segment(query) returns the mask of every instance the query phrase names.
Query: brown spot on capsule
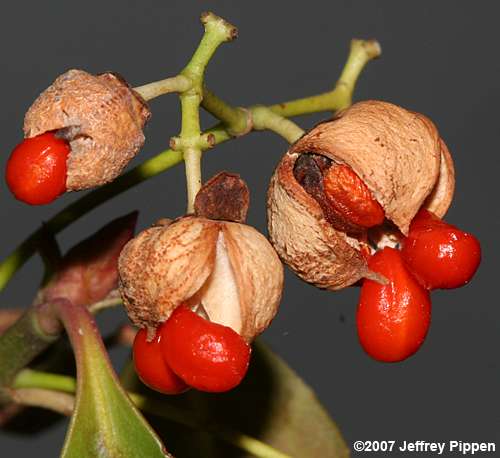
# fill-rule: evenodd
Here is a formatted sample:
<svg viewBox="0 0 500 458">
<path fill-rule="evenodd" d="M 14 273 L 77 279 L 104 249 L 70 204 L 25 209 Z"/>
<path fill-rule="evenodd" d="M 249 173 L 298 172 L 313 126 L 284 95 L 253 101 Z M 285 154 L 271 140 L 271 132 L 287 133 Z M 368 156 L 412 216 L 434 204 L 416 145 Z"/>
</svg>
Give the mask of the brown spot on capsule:
<svg viewBox="0 0 500 458">
<path fill-rule="evenodd" d="M 242 223 L 246 220 L 249 204 L 249 191 L 245 182 L 241 179 L 239 175 L 226 172 L 220 172 L 205 183 L 196 196 L 194 206 L 196 215 L 202 217 L 215 220 L 221 220 L 238 222 Z"/>
</svg>

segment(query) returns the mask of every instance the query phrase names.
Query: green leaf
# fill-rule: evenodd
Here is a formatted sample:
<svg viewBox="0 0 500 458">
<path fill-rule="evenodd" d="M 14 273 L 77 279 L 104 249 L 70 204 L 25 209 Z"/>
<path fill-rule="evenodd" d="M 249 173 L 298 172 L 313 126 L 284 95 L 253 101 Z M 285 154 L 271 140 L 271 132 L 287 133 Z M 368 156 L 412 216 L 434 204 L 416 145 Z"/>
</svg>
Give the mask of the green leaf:
<svg viewBox="0 0 500 458">
<path fill-rule="evenodd" d="M 162 426 L 158 430 L 168 442 L 171 449 L 176 455 L 187 458 L 200 456 L 200 444 L 197 440 L 202 439 L 203 450 L 218 458 L 248 456 L 234 447 L 230 447 L 216 439 L 220 432 L 230 430 L 251 436 L 292 457 L 309 458 L 344 458 L 351 454 L 339 430 L 311 389 L 282 359 L 271 351 L 261 342 L 255 342 L 250 370 L 242 384 L 237 388 L 227 393 L 219 394 L 207 394 L 192 390 L 181 396 L 161 397 L 162 401 L 167 402 L 175 409 L 180 409 L 194 416 L 193 421 L 207 431 L 212 432 L 211 436 L 176 426 L 172 423 L 152 418 L 155 426 Z M 129 369 L 127 376 L 128 389 L 137 390 L 137 386 L 131 380 Z"/>
<path fill-rule="evenodd" d="M 256 346 L 256 371 L 261 374 L 267 372 L 271 375 L 272 391 L 268 405 L 270 422 L 262 430 L 260 438 L 271 445 L 294 456 L 307 457 L 348 457 L 350 452 L 338 428 L 312 390 L 282 359 L 272 352 L 263 344 L 259 342 Z M 260 389 L 265 382 L 257 376 L 242 388 L 249 396 L 253 396 L 255 404 L 260 401 L 255 398 L 261 396 Z"/>
<path fill-rule="evenodd" d="M 112 458 L 145 457 L 152 458 L 170 456 L 142 416 L 136 409 L 120 385 L 109 360 L 94 320 L 85 308 L 68 303 L 65 307 L 60 308 L 59 313 L 67 331 L 74 350 L 77 366 L 77 389 L 76 404 L 61 456 L 65 458 Z"/>
<path fill-rule="evenodd" d="M 349 456 L 349 451 L 337 427 L 317 398 L 311 388 L 278 356 L 271 351 L 262 342 L 257 342 L 254 347 L 252 366 L 246 379 L 238 389 L 228 393 L 224 396 L 210 397 L 211 411 L 216 413 L 220 420 L 228 422 L 232 427 L 257 438 L 283 452 L 295 457 L 311 457 L 333 458 Z"/>
</svg>

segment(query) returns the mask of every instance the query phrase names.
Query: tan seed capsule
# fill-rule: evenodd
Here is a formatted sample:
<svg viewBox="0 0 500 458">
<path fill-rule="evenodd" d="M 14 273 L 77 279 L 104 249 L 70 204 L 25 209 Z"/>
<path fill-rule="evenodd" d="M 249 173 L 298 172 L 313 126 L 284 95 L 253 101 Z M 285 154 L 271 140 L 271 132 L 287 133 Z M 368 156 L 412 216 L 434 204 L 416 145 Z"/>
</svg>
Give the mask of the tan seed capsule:
<svg viewBox="0 0 500 458">
<path fill-rule="evenodd" d="M 373 277 L 361 252 L 368 249 L 367 240 L 373 234 L 376 244 L 395 244 L 400 236 L 407 233 L 411 220 L 423 205 L 442 217 L 451 203 L 454 189 L 454 172 L 452 159 L 434 124 L 426 117 L 389 103 L 377 101 L 366 101 L 355 104 L 332 120 L 319 124 L 292 145 L 280 162 L 271 180 L 268 195 L 268 224 L 271 241 L 281 258 L 304 280 L 322 288 L 337 290 L 353 284 L 364 277 Z M 383 226 L 355 233 L 345 232 L 334 227 L 317 199 L 298 182 L 295 172 L 296 163 L 302 155 L 314 155 L 319 170 L 327 164 L 346 164 L 359 176 L 383 209 L 388 223 Z"/>
<path fill-rule="evenodd" d="M 211 321 L 231 327 L 247 341 L 251 341 L 267 327 L 277 312 L 283 285 L 283 267 L 275 251 L 265 237 L 252 227 L 241 223 L 211 220 L 203 217 L 187 216 L 166 225 L 154 226 L 142 232 L 125 246 L 119 259 L 120 289 L 129 317 L 138 327 L 147 327 L 151 334 L 158 324 L 168 319 L 173 310 L 183 302 L 194 307 L 201 304 L 208 317 Z"/>
<path fill-rule="evenodd" d="M 69 142 L 71 150 L 68 158 L 66 188 L 70 191 L 86 189 L 102 185 L 115 179 L 141 148 L 145 140 L 142 128 L 150 116 L 149 108 L 139 95 L 118 75 L 110 73 L 95 75 L 79 70 L 69 70 L 54 81 L 35 101 L 26 113 L 24 123 L 24 133 L 26 138 L 37 136 L 45 132 L 52 131 Z"/>
</svg>

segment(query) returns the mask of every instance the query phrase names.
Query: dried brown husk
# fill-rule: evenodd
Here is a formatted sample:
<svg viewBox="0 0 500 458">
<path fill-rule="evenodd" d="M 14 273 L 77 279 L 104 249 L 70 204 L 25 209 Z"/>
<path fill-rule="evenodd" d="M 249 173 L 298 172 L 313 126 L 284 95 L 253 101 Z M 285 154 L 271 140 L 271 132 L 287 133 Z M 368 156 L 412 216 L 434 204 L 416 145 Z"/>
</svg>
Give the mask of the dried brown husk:
<svg viewBox="0 0 500 458">
<path fill-rule="evenodd" d="M 194 211 L 195 215 L 215 220 L 223 220 L 244 223 L 246 219 L 249 207 L 250 199 L 250 193 L 247 184 L 239 175 L 225 171 L 221 171 L 205 183 L 197 193 L 194 204 Z"/>
<path fill-rule="evenodd" d="M 69 70 L 54 81 L 35 101 L 25 115 L 24 132 L 26 139 L 50 131 L 54 131 L 69 142 L 71 151 L 67 163 L 67 190 L 72 191 L 86 189 L 102 185 L 115 179 L 144 144 L 143 126 L 150 117 L 150 112 L 144 100 L 118 75 L 111 73 L 93 75 L 81 70 Z"/>
<path fill-rule="evenodd" d="M 426 206 L 440 216 L 444 215 L 452 199 L 454 187 L 454 172 L 451 157 L 434 124 L 426 117 L 386 102 L 366 101 L 355 104 L 332 120 L 319 124 L 291 146 L 279 164 L 272 178 L 268 195 L 268 224 L 271 241 L 280 256 L 301 278 L 322 288 L 337 290 L 353 284 L 364 277 L 373 277 L 360 250 L 364 240 L 334 229 L 327 220 L 318 202 L 299 184 L 294 175 L 295 162 L 301 154 L 313 154 L 325 156 L 335 164 L 348 164 L 370 189 L 374 197 L 383 207 L 392 233 L 407 234 L 410 222 L 421 207 Z"/>
<path fill-rule="evenodd" d="M 245 339 L 251 341 L 267 327 L 277 312 L 283 285 L 283 267 L 275 251 L 265 237 L 253 228 L 244 224 L 225 221 L 216 221 L 201 217 L 187 216 L 168 224 L 154 226 L 144 231 L 126 245 L 119 259 L 120 290 L 130 318 L 137 326 L 147 328 L 151 336 L 159 324 L 167 319 L 175 308 L 183 303 L 193 306 L 201 305 L 211 321 L 231 327 Z"/>
</svg>

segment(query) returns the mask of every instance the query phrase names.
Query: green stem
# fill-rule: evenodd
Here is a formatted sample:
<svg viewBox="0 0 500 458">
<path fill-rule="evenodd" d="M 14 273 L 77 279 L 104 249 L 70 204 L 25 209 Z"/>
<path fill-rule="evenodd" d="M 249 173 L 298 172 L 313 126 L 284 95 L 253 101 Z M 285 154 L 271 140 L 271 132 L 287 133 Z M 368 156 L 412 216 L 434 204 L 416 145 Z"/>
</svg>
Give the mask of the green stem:
<svg viewBox="0 0 500 458">
<path fill-rule="evenodd" d="M 127 393 L 137 408 L 145 412 L 183 425 L 192 429 L 205 430 L 222 440 L 247 452 L 254 456 L 264 458 L 287 458 L 287 455 L 252 437 L 229 429 L 222 425 L 205 425 L 196 420 L 191 412 L 178 408 L 170 403 L 155 399 L 151 399 L 135 393 Z M 75 394 L 77 384 L 74 377 L 26 369 L 18 374 L 12 385 L 13 390 L 40 390 L 70 394 Z M 30 405 L 34 405 L 35 400 L 30 397 Z M 42 407 L 50 408 L 46 401 Z"/>
<path fill-rule="evenodd" d="M 294 143 L 297 140 L 304 134 L 304 130 L 299 127 L 298 125 L 282 116 L 275 113 L 267 107 L 263 106 L 255 106 L 250 109 L 252 117 L 254 129 L 257 130 L 269 130 L 281 136 L 290 143 Z"/>
<path fill-rule="evenodd" d="M 205 32 L 196 50 L 188 64 L 181 73 L 188 76 L 194 82 L 193 86 L 199 85 L 198 91 L 202 87 L 202 78 L 207 65 L 210 60 L 217 49 L 222 43 L 230 41 L 237 37 L 237 28 L 222 18 L 210 12 L 206 12 L 201 15 L 200 20 L 204 26 Z"/>
<path fill-rule="evenodd" d="M 76 380 L 74 377 L 29 369 L 24 369 L 18 373 L 12 384 L 12 389 L 20 389 L 37 388 L 49 390 L 54 390 L 62 392 L 74 394 L 76 391 Z"/>
<path fill-rule="evenodd" d="M 350 52 L 342 73 L 333 90 L 322 94 L 273 105 L 269 107 L 275 113 L 285 117 L 290 117 L 324 111 L 336 111 L 347 107 L 351 104 L 354 87 L 357 80 L 365 65 L 371 60 L 380 56 L 381 52 L 380 44 L 375 40 L 358 40 L 356 39 L 351 41 Z"/>
<path fill-rule="evenodd" d="M 345 87 L 352 97 L 357 80 L 367 63 L 371 60 L 377 58 L 381 55 L 381 45 L 375 40 L 368 40 L 352 39 L 350 47 L 350 52 L 348 58 L 341 74 L 336 84 L 336 88 Z"/>
<path fill-rule="evenodd" d="M 184 159 L 186 172 L 187 194 L 187 213 L 189 214 L 194 212 L 194 204 L 195 198 L 201 187 L 202 178 L 201 175 L 201 149 L 194 147 L 186 147 L 184 150 Z"/>
<path fill-rule="evenodd" d="M 292 143 L 305 133 L 299 126 L 282 116 L 274 112 L 268 107 L 261 105 L 254 106 L 247 109 L 231 106 L 206 88 L 204 88 L 202 106 L 213 115 L 222 121 L 229 134 L 235 137 L 243 135 L 252 130 L 269 130 L 283 137 L 290 143 Z"/>
<path fill-rule="evenodd" d="M 355 40 L 351 40 L 350 52 L 342 72 L 335 86 L 331 91 L 321 94 L 274 105 L 267 107 L 258 105 L 250 109 L 250 117 L 247 110 L 233 107 L 218 97 L 206 88 L 204 88 L 202 106 L 209 112 L 223 122 L 231 135 L 236 136 L 243 134 L 252 129 L 259 130 L 270 130 L 285 138 L 291 143 L 299 138 L 304 133 L 302 129 L 283 118 L 322 111 L 336 111 L 350 105 L 356 82 L 363 69 L 368 62 L 381 54 L 380 44 L 374 40 Z"/>
<path fill-rule="evenodd" d="M 170 149 L 162 152 L 121 176 L 111 183 L 87 194 L 58 213 L 47 222 L 48 229 L 56 234 L 63 230 L 82 216 L 115 196 L 148 179 L 153 177 L 178 164 L 183 160 L 182 152 Z M 288 117 L 322 111 L 333 111 L 350 103 L 351 97 L 346 88 L 350 87 L 348 83 L 349 78 L 357 79 L 358 73 L 362 69 L 361 62 L 367 62 L 380 54 L 380 47 L 376 41 L 367 41 L 353 40 L 351 47 L 351 52 L 342 73 L 341 84 L 337 83 L 337 87 L 343 88 L 322 94 L 275 105 L 269 107 L 273 112 L 281 116 Z M 8 282 L 21 266 L 37 251 L 43 232 L 41 228 L 31 235 L 14 250 L 0 265 L 0 291 L 4 289 Z M 213 134 L 214 141 L 210 146 L 224 142 L 232 138 L 231 134 L 225 129 L 224 124 L 219 124 L 206 131 L 203 135 Z M 220 110 L 219 115 L 228 111 Z M 243 122 L 247 125 L 248 117 Z M 229 120 L 230 125 L 235 120 Z M 226 124 L 227 120 L 221 119 Z"/>
<path fill-rule="evenodd" d="M 0 336 L 0 401 L 5 401 L 9 396 L 4 390 L 11 384 L 18 372 L 26 366 L 39 354 L 55 341 L 62 329 L 58 322 L 53 310 L 52 304 L 40 304 L 29 308 L 19 319 Z"/>
<path fill-rule="evenodd" d="M 247 109 L 240 107 L 234 107 L 230 105 L 217 96 L 207 88 L 203 87 L 203 94 L 202 105 L 204 109 L 213 115 L 213 116 L 222 121 L 228 132 L 231 136 L 235 137 L 243 135 L 251 131 L 252 127 L 251 115 Z"/>
<path fill-rule="evenodd" d="M 190 87 L 191 83 L 189 79 L 182 75 L 176 75 L 178 76 L 171 77 L 134 88 L 134 91 L 138 93 L 145 101 L 148 101 L 165 94 L 176 92 L 182 92 L 187 91 Z"/>
<path fill-rule="evenodd" d="M 221 18 L 211 13 L 204 13 L 201 18 L 205 31 L 199 45 L 188 64 L 181 73 L 190 83 L 189 89 L 180 93 L 180 97 L 182 113 L 182 125 L 180 134 L 175 143 L 177 150 L 182 152 L 185 163 L 187 188 L 187 213 L 192 213 L 194 209 L 194 202 L 196 195 L 201 187 L 201 154 L 200 141 L 202 143 L 199 113 L 199 108 L 203 95 L 203 80 L 206 67 L 216 50 L 222 43 L 232 40 L 237 34 L 236 28 Z"/>
</svg>

